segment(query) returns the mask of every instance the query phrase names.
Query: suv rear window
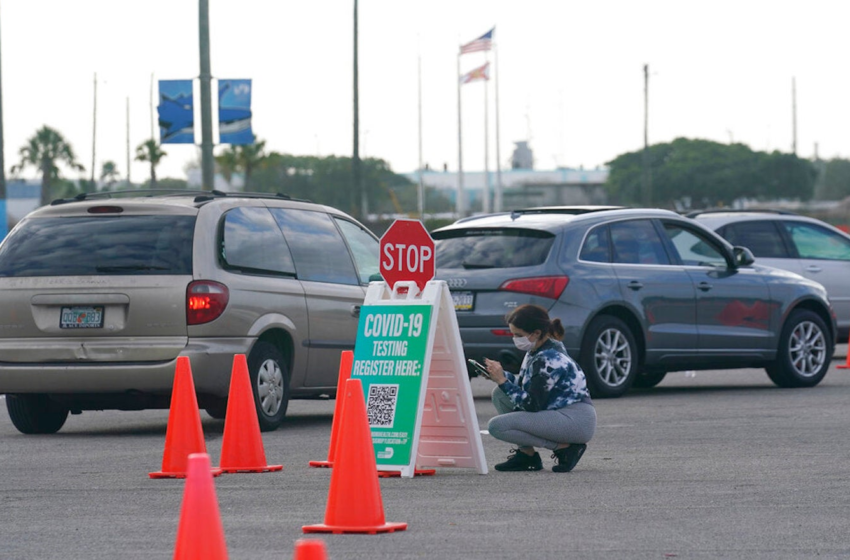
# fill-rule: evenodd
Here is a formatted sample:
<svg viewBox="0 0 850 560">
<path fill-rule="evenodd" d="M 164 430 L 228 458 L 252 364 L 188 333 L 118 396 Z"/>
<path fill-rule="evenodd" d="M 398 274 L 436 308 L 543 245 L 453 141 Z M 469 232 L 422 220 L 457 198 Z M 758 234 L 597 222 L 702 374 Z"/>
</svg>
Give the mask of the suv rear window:
<svg viewBox="0 0 850 560">
<path fill-rule="evenodd" d="M 436 249 L 436 266 L 440 268 L 457 268 L 474 269 L 523 267 L 539 265 L 545 262 L 555 239 L 554 234 L 544 231 L 507 228 L 505 229 L 483 229 L 455 230 L 433 233 Z"/>
<path fill-rule="evenodd" d="M 195 216 L 134 216 L 37 218 L 26 220 L 10 233 L 0 248 L 0 277 L 68 276 L 73 275 L 186 275 L 192 274 L 192 251 Z"/>
</svg>

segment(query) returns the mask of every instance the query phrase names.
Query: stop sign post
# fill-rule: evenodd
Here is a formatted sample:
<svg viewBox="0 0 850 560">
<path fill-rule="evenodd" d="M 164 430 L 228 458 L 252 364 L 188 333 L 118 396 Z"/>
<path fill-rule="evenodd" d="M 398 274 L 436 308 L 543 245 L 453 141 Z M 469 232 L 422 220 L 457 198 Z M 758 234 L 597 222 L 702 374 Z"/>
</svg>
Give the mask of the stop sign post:
<svg viewBox="0 0 850 560">
<path fill-rule="evenodd" d="M 398 281 L 415 281 L 421 293 L 425 288 L 425 284 L 434 277 L 435 269 L 434 241 L 420 221 L 416 220 L 395 220 L 389 228 L 380 239 L 380 272 L 391 290 Z"/>
</svg>

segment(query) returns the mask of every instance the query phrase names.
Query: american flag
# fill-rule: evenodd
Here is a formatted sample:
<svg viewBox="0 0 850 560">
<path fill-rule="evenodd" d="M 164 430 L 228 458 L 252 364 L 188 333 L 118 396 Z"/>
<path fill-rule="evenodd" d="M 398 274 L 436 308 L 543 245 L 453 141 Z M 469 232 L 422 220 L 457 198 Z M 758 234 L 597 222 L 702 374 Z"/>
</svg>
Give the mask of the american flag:
<svg viewBox="0 0 850 560">
<path fill-rule="evenodd" d="M 483 65 L 472 70 L 468 72 L 461 77 L 461 84 L 466 84 L 478 80 L 489 80 L 489 62 Z"/>
<path fill-rule="evenodd" d="M 482 36 L 460 47 L 460 54 L 463 54 L 480 51 L 490 51 L 492 44 L 492 37 L 495 30 L 495 26 Z"/>
</svg>

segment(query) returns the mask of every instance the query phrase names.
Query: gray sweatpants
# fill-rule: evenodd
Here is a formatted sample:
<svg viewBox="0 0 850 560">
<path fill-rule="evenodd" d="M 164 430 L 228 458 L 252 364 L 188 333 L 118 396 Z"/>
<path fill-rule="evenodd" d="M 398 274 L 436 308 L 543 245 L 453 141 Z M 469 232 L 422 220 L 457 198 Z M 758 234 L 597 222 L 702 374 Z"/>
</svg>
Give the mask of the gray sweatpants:
<svg viewBox="0 0 850 560">
<path fill-rule="evenodd" d="M 492 391 L 492 401 L 498 414 L 489 421 L 488 428 L 490 434 L 497 439 L 522 446 L 546 448 L 552 450 L 562 443 L 588 443 L 594 435 L 596 425 L 596 410 L 591 404 L 579 402 L 560 409 L 534 412 L 514 411 L 514 404 L 498 386 Z"/>
</svg>

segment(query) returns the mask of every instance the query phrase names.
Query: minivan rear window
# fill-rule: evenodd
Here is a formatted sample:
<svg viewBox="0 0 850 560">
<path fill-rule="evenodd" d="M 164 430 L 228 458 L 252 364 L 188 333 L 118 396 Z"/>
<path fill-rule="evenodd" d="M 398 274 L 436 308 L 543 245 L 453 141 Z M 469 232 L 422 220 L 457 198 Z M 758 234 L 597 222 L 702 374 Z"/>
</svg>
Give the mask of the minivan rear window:
<svg viewBox="0 0 850 560">
<path fill-rule="evenodd" d="M 555 239 L 554 234 L 545 231 L 510 228 L 494 229 L 473 229 L 436 232 L 431 236 L 435 239 L 436 263 L 437 268 L 454 268 L 477 269 L 524 267 L 539 265 L 545 262 Z"/>
<path fill-rule="evenodd" d="M 30 218 L 24 221 L 8 235 L 0 248 L 0 277 L 30 277 L 84 275 L 188 275 L 192 273 L 192 251 L 195 216 L 158 215 L 124 216 Z"/>
</svg>

